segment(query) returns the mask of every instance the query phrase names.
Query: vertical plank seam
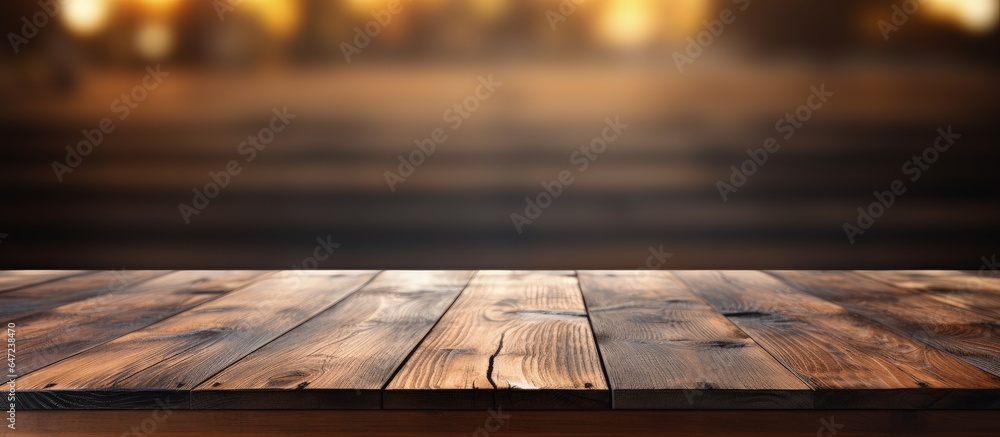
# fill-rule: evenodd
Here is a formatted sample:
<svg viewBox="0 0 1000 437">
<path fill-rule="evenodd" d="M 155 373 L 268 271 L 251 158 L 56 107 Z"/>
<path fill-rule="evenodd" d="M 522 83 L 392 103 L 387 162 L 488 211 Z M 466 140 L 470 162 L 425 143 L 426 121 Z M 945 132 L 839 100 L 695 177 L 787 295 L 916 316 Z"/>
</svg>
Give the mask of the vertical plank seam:
<svg viewBox="0 0 1000 437">
<path fill-rule="evenodd" d="M 96 347 L 103 345 L 140 330 L 146 329 L 186 312 L 193 310 L 214 300 L 220 298 L 238 290 L 248 287 L 269 276 L 273 275 L 277 271 L 269 271 L 263 275 L 252 280 L 241 286 L 234 288 L 209 299 L 196 305 L 165 317 L 148 325 L 134 329 L 100 343 L 93 345 L 61 359 L 48 364 L 22 376 L 26 376 L 42 370 L 53 365 L 76 356 Z M 166 276 L 166 274 L 148 279 L 150 280 Z M 167 274 L 177 272 L 181 271 L 169 271 Z"/>
<path fill-rule="evenodd" d="M 291 327 L 258 347 L 235 359 L 216 372 L 213 373 L 203 380 L 191 384 L 189 390 L 187 388 L 189 403 L 194 394 L 194 389 L 200 385 L 210 380 L 233 365 L 259 350 L 276 341 L 280 338 L 304 324 L 326 312 L 338 305 L 349 297 L 363 289 L 377 277 L 383 273 L 383 270 L 379 270 L 364 282 L 352 291 L 346 294 L 321 310 L 314 315 Z M 272 271 L 272 275 L 278 271 Z M 134 376 L 140 372 L 137 372 L 131 376 Z"/>
<path fill-rule="evenodd" d="M 474 279 L 479 275 L 480 270 L 475 270 L 466 283 L 444 311 L 443 310 L 436 320 L 423 336 L 408 353 L 393 372 L 386 380 L 379 391 L 380 405 L 380 410 L 385 410 L 384 403 L 385 392 L 389 384 L 391 383 L 401 370 L 410 360 L 415 353 L 431 334 L 443 318 L 452 308 L 465 292 Z"/>
<path fill-rule="evenodd" d="M 48 367 L 72 358 L 98 346 L 108 343 L 124 336 L 140 330 L 146 329 L 186 312 L 193 310 L 214 300 L 250 286 L 269 276 L 273 275 L 278 271 L 267 271 L 262 275 L 240 286 L 231 289 L 196 305 L 176 313 L 145 326 L 128 332 L 114 338 L 87 348 L 64 358 L 37 369 L 29 374 L 40 371 Z M 163 360 L 152 363 L 148 366 L 134 372 L 130 375 L 121 379 L 120 381 L 126 380 L 158 364 Z M 191 404 L 192 390 L 197 384 L 186 390 L 181 390 L 180 393 L 186 394 L 187 400 L 187 409 L 191 409 Z M 140 282 L 144 282 L 165 276 L 171 273 L 182 272 L 179 270 L 169 272 Z M 172 357 L 192 349 L 186 348 L 169 356 Z M 183 403 L 179 406 L 183 407 Z"/>
<path fill-rule="evenodd" d="M 583 293 L 578 270 L 573 270 L 576 281 L 577 289 L 580 294 L 584 307 L 584 311 L 586 315 L 592 338 L 597 352 L 602 371 L 609 394 L 611 411 L 615 409 L 615 390 L 610 379 L 600 345 L 597 340 L 596 333 L 590 313 L 590 309 L 586 299 L 585 293 Z"/>
<path fill-rule="evenodd" d="M 44 365 L 26 374 L 19 376 L 22 377 L 27 376 L 40 371 L 60 362 L 70 359 L 82 353 L 95 347 L 100 346 L 137 331 L 161 322 L 166 319 L 193 308 L 193 307 L 177 313 L 173 314 L 148 325 L 134 329 L 100 343 L 91 346 L 63 358 Z M 88 298 L 74 301 L 46 310 L 24 315 L 14 320 L 17 323 L 25 318 L 31 317 L 69 305 L 75 304 L 99 296 L 93 296 Z M 129 285 L 136 285 L 166 276 L 177 271 L 172 270 L 160 275 L 154 276 Z"/>
</svg>

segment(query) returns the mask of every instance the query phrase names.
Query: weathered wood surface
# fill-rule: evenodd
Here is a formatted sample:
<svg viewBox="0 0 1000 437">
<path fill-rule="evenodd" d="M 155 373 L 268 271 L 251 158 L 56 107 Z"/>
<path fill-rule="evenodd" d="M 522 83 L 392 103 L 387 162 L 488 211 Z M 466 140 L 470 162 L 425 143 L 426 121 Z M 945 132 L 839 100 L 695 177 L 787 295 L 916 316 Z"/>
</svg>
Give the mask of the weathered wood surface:
<svg viewBox="0 0 1000 437">
<path fill-rule="evenodd" d="M 809 408 L 812 403 L 811 389 L 796 375 L 789 371 L 735 325 L 673 278 L 662 272 L 628 271 L 580 272 L 579 278 L 589 314 L 614 395 L 614 407 L 622 409 L 675 408 Z"/>
<path fill-rule="evenodd" d="M 18 366 L 16 403 L 19 410 L 50 409 L 411 409 L 415 410 L 642 409 L 1000 409 L 999 318 L 992 316 L 992 272 L 918 271 L 863 272 L 651 271 L 249 271 L 147 271 L 131 272 L 61 272 L 54 274 L 3 272 L 0 277 L 35 275 L 46 280 L 0 293 L 0 313 L 15 326 Z M 981 281 L 980 293 L 957 296 L 942 289 L 971 280 Z"/>
<path fill-rule="evenodd" d="M 838 272 L 782 271 L 773 273 L 800 289 L 841 306 L 942 351 L 953 355 L 995 375 L 1000 375 L 1000 320 L 942 302 L 932 297 L 855 275 Z"/>
<path fill-rule="evenodd" d="M 78 270 L 23 270 L 19 271 L 0 271 L 0 293 L 9 291 L 29 286 L 53 281 L 68 277 L 86 273 L 86 271 Z"/>
<path fill-rule="evenodd" d="M 49 310 L 27 316 L 13 321 L 17 326 L 17 343 L 21 350 L 31 352 L 19 356 L 16 367 L 20 373 L 28 373 L 97 345 L 121 336 L 223 295 L 267 273 L 256 271 L 183 271 L 172 273 L 120 290 L 77 301 Z"/>
<path fill-rule="evenodd" d="M 861 275 L 886 284 L 914 290 L 943 302 L 977 312 L 993 318 L 1000 318 L 1000 279 L 985 273 L 976 272 L 972 273 L 948 271 L 857 271 Z"/>
<path fill-rule="evenodd" d="M 137 285 L 147 280 L 170 273 L 168 271 L 107 271 L 90 274 L 85 274 L 17 289 L 0 294 L 0 321 L 8 322 L 35 313 L 58 307 L 75 301 L 118 292 Z"/>
<path fill-rule="evenodd" d="M 354 409 L 381 409 L 381 390 L 413 349 L 441 317 L 473 276 L 471 271 L 425 272 L 393 272 L 382 273 L 366 286 L 325 312 L 292 330 L 199 385 L 192 393 L 192 408 L 314 409 L 323 408 Z"/>
<path fill-rule="evenodd" d="M 493 408 L 520 409 L 610 408 L 610 396 L 576 277 L 572 273 L 480 271 L 452 307 L 404 365 L 387 387 L 383 395 L 385 408 L 467 408 L 480 409 Z"/>
<path fill-rule="evenodd" d="M 191 388 L 277 337 L 321 312 L 369 281 L 375 272 L 336 271 L 306 272 L 280 272 L 244 288 L 143 329 L 131 333 L 20 378 L 20 392 L 18 398 L 24 405 L 38 407 L 129 408 L 155 408 L 161 404 L 188 406 L 188 396 Z M 115 397 L 102 396 L 118 391 L 132 395 L 119 403 Z M 92 393 L 102 394 L 89 404 L 87 396 Z"/>
<path fill-rule="evenodd" d="M 677 275 L 698 295 L 731 320 L 791 369 L 804 377 L 817 391 L 816 408 L 913 408 L 929 404 L 953 408 L 1000 407 L 1000 380 L 948 354 L 868 320 L 838 305 L 791 288 L 774 278 L 757 271 L 676 271 Z"/>
</svg>

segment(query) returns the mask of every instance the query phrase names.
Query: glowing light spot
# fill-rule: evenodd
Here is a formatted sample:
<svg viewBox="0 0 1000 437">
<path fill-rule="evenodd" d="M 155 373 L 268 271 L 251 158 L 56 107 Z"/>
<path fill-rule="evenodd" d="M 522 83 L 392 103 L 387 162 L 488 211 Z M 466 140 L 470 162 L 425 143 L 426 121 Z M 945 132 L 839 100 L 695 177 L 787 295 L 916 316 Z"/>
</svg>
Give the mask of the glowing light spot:
<svg viewBox="0 0 1000 437">
<path fill-rule="evenodd" d="M 108 0 L 66 0 L 63 4 L 63 11 L 61 15 L 64 22 L 69 29 L 77 34 L 86 35 L 94 33 L 103 25 L 107 18 L 108 12 Z"/>
<path fill-rule="evenodd" d="M 599 27 L 602 36 L 610 42 L 618 45 L 631 46 L 640 44 L 647 41 L 653 34 L 654 24 L 652 19 L 654 14 L 653 8 L 646 0 L 619 0 L 608 3 L 600 18 Z"/>
<path fill-rule="evenodd" d="M 137 35 L 136 42 L 136 47 L 140 54 L 145 57 L 151 59 L 159 59 L 165 57 L 170 51 L 173 42 L 173 38 L 169 28 L 164 23 L 157 22 L 147 24 L 142 27 Z"/>
<path fill-rule="evenodd" d="M 288 36 L 292 34 L 298 25 L 300 14 L 299 2 L 284 0 L 243 0 L 242 7 L 245 7 L 255 14 L 259 20 L 263 23 L 266 29 L 274 35 L 282 37 Z M 370 2 L 373 0 L 364 0 Z"/>
<path fill-rule="evenodd" d="M 935 0 L 926 4 L 929 12 L 939 17 L 951 20 L 959 24 L 969 31 L 980 33 L 984 33 L 996 27 L 1000 13 L 1000 3 L 996 0 Z"/>
</svg>

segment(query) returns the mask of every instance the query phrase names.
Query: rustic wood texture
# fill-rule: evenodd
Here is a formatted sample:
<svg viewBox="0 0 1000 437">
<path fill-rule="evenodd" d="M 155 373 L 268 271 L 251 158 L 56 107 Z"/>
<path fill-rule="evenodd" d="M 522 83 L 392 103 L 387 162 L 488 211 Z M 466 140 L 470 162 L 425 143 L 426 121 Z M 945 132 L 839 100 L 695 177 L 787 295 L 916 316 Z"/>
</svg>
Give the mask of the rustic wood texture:
<svg viewBox="0 0 1000 437">
<path fill-rule="evenodd" d="M 57 408 L 79 406 L 94 408 L 156 408 L 159 402 L 187 407 L 189 390 L 212 375 L 334 304 L 369 281 L 376 272 L 356 271 L 284 271 L 261 280 L 249 286 L 150 326 L 86 351 L 20 378 L 19 400 L 23 406 L 38 408 Z M 120 402 L 115 398 L 99 397 L 89 404 L 86 394 L 102 390 L 107 392 L 120 391 L 134 395 Z"/>
<path fill-rule="evenodd" d="M 164 412 L 192 409 L 285 410 L 340 409 L 473 410 L 487 411 L 645 409 L 749 409 L 820 410 L 935 409 L 1000 409 L 1000 378 L 990 373 L 998 367 L 998 318 L 989 315 L 994 276 L 977 272 L 935 271 L 846 272 L 674 271 L 285 271 L 85 272 L 0 293 L 1 310 L 16 326 L 18 370 L 16 403 L 19 411 L 71 409 L 158 409 Z M 956 300 L 940 287 L 980 279 L 980 291 Z M 576 435 L 577 428 L 545 428 L 554 435 Z M 476 430 L 441 429 L 445 434 L 474 434 Z"/>
<path fill-rule="evenodd" d="M 9 291 L 29 286 L 53 281 L 68 277 L 86 273 L 86 271 L 78 270 L 10 270 L 6 271 L 0 271 L 0 293 Z"/>
<path fill-rule="evenodd" d="M 838 272 L 796 271 L 781 271 L 771 273 L 799 289 L 838 304 L 853 312 L 871 319 L 922 342 L 949 353 L 995 375 L 1000 375 L 1000 320 L 948 304 L 928 296 L 855 275 Z"/>
<path fill-rule="evenodd" d="M 812 406 L 812 393 L 810 388 L 725 317 L 692 293 L 674 278 L 662 272 L 630 271 L 580 272 L 578 276 L 613 394 L 614 409 L 681 408 L 808 408 Z"/>
<path fill-rule="evenodd" d="M 913 290 L 943 302 L 977 312 L 993 318 L 1000 318 L 1000 279 L 986 274 L 945 271 L 857 271 L 858 274 L 883 283 Z"/>
<path fill-rule="evenodd" d="M 14 321 L 18 327 L 17 344 L 23 350 L 31 352 L 18 357 L 17 366 L 18 371 L 25 374 L 109 340 L 116 338 L 218 297 L 268 273 L 257 271 L 183 271 L 168 274 L 124 289 L 77 301 L 46 311 L 32 314 Z"/>
<path fill-rule="evenodd" d="M 385 407 L 418 409 L 439 408 L 498 408 L 517 409 L 610 408 L 610 396 L 575 275 L 558 272 L 520 272 L 480 271 L 455 303 L 406 362 L 383 393 Z"/>
<path fill-rule="evenodd" d="M 76 301 L 93 297 L 121 291 L 129 287 L 135 286 L 147 280 L 170 273 L 168 271 L 108 271 L 81 275 L 18 289 L 0 294 L 0 320 L 11 321 L 38 312 L 44 311 Z"/>
<path fill-rule="evenodd" d="M 406 358 L 454 301 L 473 275 L 471 271 L 441 271 L 435 272 L 393 271 L 382 273 L 366 286 L 323 313 L 292 330 L 196 387 L 191 396 L 192 408 L 314 409 L 323 408 L 350 409 L 381 409 L 381 390 Z"/>
<path fill-rule="evenodd" d="M 804 377 L 817 390 L 815 403 L 817 408 L 912 408 L 930 405 L 955 408 L 1000 408 L 1000 379 L 951 356 L 849 311 L 838 305 L 791 288 L 774 278 L 757 271 L 676 271 L 675 275 L 685 282 L 694 293 L 702 297 L 792 370 Z"/>
</svg>

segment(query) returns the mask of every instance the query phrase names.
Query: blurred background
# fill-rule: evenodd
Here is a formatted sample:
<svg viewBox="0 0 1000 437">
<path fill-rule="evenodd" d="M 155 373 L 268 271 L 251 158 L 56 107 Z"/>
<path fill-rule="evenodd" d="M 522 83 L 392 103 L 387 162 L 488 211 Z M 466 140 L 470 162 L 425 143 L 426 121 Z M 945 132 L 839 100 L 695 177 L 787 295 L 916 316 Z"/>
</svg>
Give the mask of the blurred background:
<svg viewBox="0 0 1000 437">
<path fill-rule="evenodd" d="M 976 268 L 997 250 L 1000 206 L 997 0 L 930 0 L 911 13 L 897 11 L 895 31 L 885 27 L 903 2 L 860 0 L 821 1 L 597 0 L 402 0 L 392 13 L 383 0 L 38 0 L 3 2 L 0 25 L 9 45 L 0 49 L 0 268 L 289 268 L 314 255 L 318 238 L 341 244 L 320 268 Z M 851 245 L 843 229 L 895 179 L 909 178 L 900 167 L 935 142 L 939 126 L 962 135 L 872 226 Z M 769 137 L 778 138 L 781 149 L 724 203 L 716 186 Z M 573 172 L 574 182 L 519 234 L 510 219 L 564 170 Z M 618 116 L 629 128 L 581 173 L 571 154 L 600 134 L 606 117 Z M 439 127 L 448 138 L 392 191 L 385 176 Z M 806 102 L 813 84 L 835 94 L 785 141 L 774 123 Z M 269 125 L 273 108 L 285 108 L 297 117 L 248 163 L 239 144 Z M 186 223 L 180 210 L 233 159 L 242 171 Z M 454 129 L 445 112 L 474 93 L 482 75 L 502 84 Z M 728 8 L 734 17 L 680 72 L 675 59 Z M 115 128 L 66 173 L 67 147 L 76 148 L 107 117 Z M 650 248 L 673 255 L 649 266 Z M 152 81 L 143 79 L 155 67 L 168 74 Z M 367 25 L 378 35 L 359 38 Z"/>
</svg>

